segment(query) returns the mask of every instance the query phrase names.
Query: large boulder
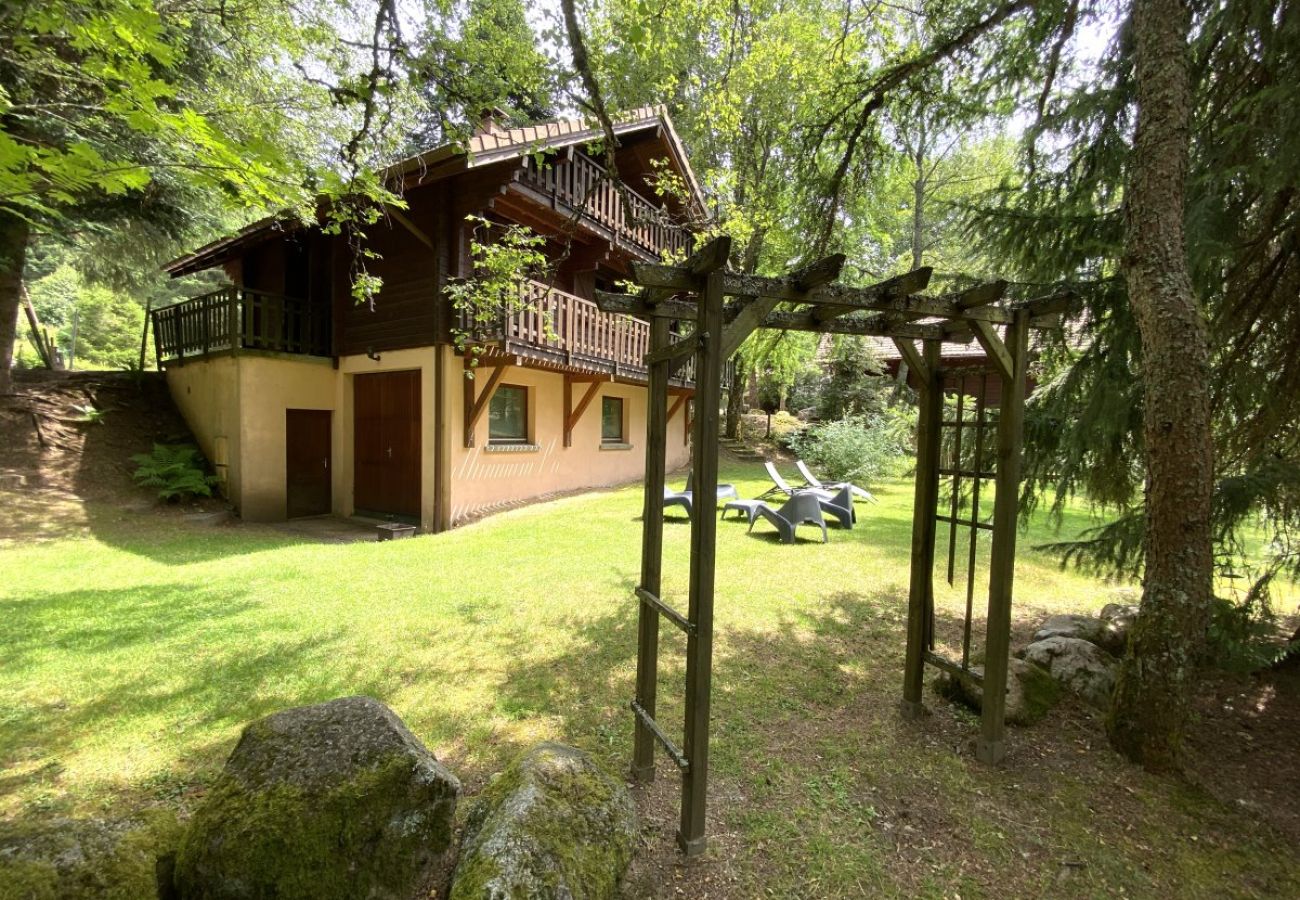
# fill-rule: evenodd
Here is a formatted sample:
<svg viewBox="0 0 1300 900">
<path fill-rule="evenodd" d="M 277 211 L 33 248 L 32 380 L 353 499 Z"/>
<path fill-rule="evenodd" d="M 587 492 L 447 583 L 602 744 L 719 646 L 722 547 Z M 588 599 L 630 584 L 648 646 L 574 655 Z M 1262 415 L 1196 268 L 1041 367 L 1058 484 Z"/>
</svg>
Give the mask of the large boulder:
<svg viewBox="0 0 1300 900">
<path fill-rule="evenodd" d="M 193 818 L 175 861 L 175 886 L 181 900 L 233 900 L 237 898 L 410 900 L 427 897 L 446 879 L 459 783 L 384 704 L 366 697 L 352 697 L 280 712 L 248 725 L 220 776 Z"/>
<path fill-rule="evenodd" d="M 1095 707 L 1106 709 L 1114 689 L 1118 662 L 1092 642 L 1072 637 L 1054 636 L 1033 642 L 1024 650 L 1023 659 L 1046 669 L 1057 682 Z"/>
<path fill-rule="evenodd" d="M 572 747 L 543 742 L 516 760 L 485 789 L 468 819 L 451 892 L 451 900 L 504 900 L 508 898 L 596 900 L 615 897 L 619 882 L 631 858 L 637 834 L 634 805 L 624 785 L 602 771 L 585 753 Z"/>
<path fill-rule="evenodd" d="M 1104 626 L 1102 621 L 1091 616 L 1072 614 L 1059 614 L 1048 617 L 1033 635 L 1033 641 L 1044 640 L 1051 637 L 1064 637 L 1075 638 L 1095 643 L 1099 642 Z"/>
<path fill-rule="evenodd" d="M 1104 606 L 1099 615 L 1099 620 L 1102 626 L 1100 636 L 1096 643 L 1114 656 L 1123 656 L 1127 649 L 1130 634 L 1135 623 L 1139 609 L 1137 605 L 1122 603 L 1111 603 Z"/>
<path fill-rule="evenodd" d="M 85 820 L 59 819 L 37 827 L 15 829 L 0 837 L 0 900 L 143 900 L 158 896 L 160 889 L 157 879 L 158 858 L 174 852 L 183 830 L 174 812 L 157 808 L 140 811 L 123 820 Z"/>
<path fill-rule="evenodd" d="M 1046 670 L 1037 665 L 1013 658 L 1009 662 L 1004 718 L 1010 724 L 1026 726 L 1036 723 L 1059 701 L 1061 688 Z M 935 688 L 940 694 L 978 711 L 982 711 L 983 687 L 972 679 L 961 678 L 943 671 L 936 680 Z M 970 670 L 977 676 L 983 676 L 983 665 L 973 665 Z"/>
</svg>

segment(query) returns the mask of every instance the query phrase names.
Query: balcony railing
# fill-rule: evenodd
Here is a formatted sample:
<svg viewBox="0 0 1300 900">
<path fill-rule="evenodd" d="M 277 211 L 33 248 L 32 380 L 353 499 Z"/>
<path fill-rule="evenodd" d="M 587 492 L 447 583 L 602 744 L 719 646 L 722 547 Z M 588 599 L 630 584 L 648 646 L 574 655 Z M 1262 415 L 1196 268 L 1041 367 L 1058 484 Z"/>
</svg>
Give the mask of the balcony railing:
<svg viewBox="0 0 1300 900">
<path fill-rule="evenodd" d="M 603 312 L 592 302 L 529 279 L 520 285 L 523 308 L 511 314 L 503 314 L 498 321 L 485 328 L 474 326 L 466 312 L 459 315 L 459 330 L 472 341 L 500 342 L 506 353 L 519 353 L 573 367 L 643 378 L 648 373 L 643 359 L 649 348 L 649 325 L 644 321 L 624 315 Z M 684 381 L 693 380 L 693 358 L 677 371 L 675 378 Z"/>
<path fill-rule="evenodd" d="M 618 189 L 604 168 L 585 155 L 575 153 L 569 160 L 539 160 L 531 156 L 525 157 L 522 183 L 549 197 L 553 205 L 561 203 L 574 210 L 581 210 L 584 216 L 658 259 L 666 252 L 680 254 L 689 250 L 690 237 L 684 229 L 671 223 L 665 212 L 630 189 Z"/>
<path fill-rule="evenodd" d="M 328 310 L 317 310 L 306 300 L 231 286 L 152 312 L 157 358 L 161 361 L 248 349 L 321 356 L 330 354 Z"/>
</svg>

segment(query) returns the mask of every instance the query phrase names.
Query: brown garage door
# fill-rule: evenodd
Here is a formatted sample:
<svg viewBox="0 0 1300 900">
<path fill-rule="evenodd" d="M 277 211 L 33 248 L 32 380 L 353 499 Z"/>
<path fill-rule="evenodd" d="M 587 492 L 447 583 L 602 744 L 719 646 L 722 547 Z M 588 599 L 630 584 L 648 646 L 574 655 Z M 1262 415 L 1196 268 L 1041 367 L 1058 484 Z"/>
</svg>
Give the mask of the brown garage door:
<svg viewBox="0 0 1300 900">
<path fill-rule="evenodd" d="M 354 377 L 354 505 L 357 512 L 418 518 L 420 511 L 420 374 L 418 370 L 359 375 Z"/>
<path fill-rule="evenodd" d="M 286 414 L 286 478 L 287 518 L 321 515 L 331 512 L 331 412 L 327 410 L 287 409 Z"/>
</svg>

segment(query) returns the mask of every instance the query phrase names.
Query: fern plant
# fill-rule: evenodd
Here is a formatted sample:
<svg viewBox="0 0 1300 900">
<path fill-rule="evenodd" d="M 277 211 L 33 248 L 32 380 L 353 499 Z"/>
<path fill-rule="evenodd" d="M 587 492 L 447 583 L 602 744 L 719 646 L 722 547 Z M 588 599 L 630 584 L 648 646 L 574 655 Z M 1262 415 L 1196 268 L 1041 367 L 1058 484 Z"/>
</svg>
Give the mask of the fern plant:
<svg viewBox="0 0 1300 900">
<path fill-rule="evenodd" d="M 170 502 L 183 500 L 196 496 L 210 497 L 212 493 L 212 487 L 219 479 L 207 474 L 203 458 L 196 447 L 189 445 L 171 445 L 155 444 L 150 454 L 135 454 L 131 459 L 139 465 L 133 477 L 141 485 L 157 488 L 159 498 Z"/>
</svg>

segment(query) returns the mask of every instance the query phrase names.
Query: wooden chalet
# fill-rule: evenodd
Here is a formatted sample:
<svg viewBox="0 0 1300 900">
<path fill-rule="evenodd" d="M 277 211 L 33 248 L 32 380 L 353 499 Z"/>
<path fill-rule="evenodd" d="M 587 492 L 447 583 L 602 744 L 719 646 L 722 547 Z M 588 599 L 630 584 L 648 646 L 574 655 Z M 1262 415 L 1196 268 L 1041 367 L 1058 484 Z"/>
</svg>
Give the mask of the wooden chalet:
<svg viewBox="0 0 1300 900">
<path fill-rule="evenodd" d="M 384 283 L 370 307 L 351 297 L 349 249 L 344 238 L 276 219 L 264 220 L 168 264 L 173 277 L 221 267 L 230 285 L 152 314 L 157 353 L 174 397 L 242 517 L 258 521 L 330 513 L 400 519 L 436 532 L 476 514 L 549 493 L 640 478 L 645 464 L 637 436 L 645 436 L 648 322 L 597 308 L 593 296 L 629 276 L 632 262 L 650 262 L 691 249 L 691 236 L 677 224 L 702 211 L 703 199 L 671 121 L 662 108 L 645 108 L 617 121 L 619 188 L 587 148 L 602 136 L 598 126 L 572 119 L 508 129 L 489 118 L 467 144 L 436 147 L 395 167 L 408 206 L 368 229 L 368 246 L 380 255 L 368 266 Z M 468 328 L 443 292 L 449 280 L 472 275 L 470 215 L 527 226 L 545 237 L 555 273 L 547 283 L 524 283 L 525 309 L 471 335 L 480 350 L 473 379 L 454 337 Z M 687 461 L 692 376 L 688 370 L 675 374 L 666 413 L 680 439 L 668 443 L 665 462 L 671 469 Z M 654 199 L 655 165 L 667 165 L 690 189 L 688 201 Z"/>
</svg>

